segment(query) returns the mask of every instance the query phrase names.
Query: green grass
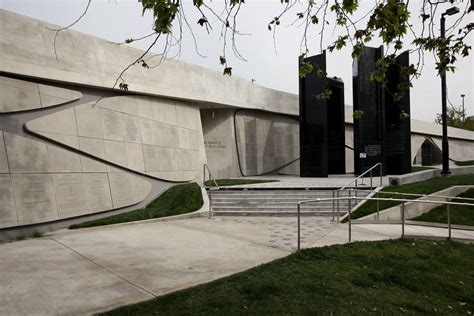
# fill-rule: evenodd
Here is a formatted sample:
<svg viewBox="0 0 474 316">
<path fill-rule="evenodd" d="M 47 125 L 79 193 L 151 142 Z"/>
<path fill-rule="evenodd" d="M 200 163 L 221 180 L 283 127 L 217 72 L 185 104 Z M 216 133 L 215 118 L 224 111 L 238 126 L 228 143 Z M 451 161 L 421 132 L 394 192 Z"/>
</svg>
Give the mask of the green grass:
<svg viewBox="0 0 474 316">
<path fill-rule="evenodd" d="M 402 185 L 398 186 L 386 187 L 381 190 L 384 192 L 397 192 L 421 194 L 430 194 L 450 187 L 456 185 L 474 185 L 474 175 L 462 175 L 458 176 L 454 176 L 434 178 L 426 181 Z M 375 200 L 370 200 L 365 202 L 362 206 L 352 213 L 351 218 L 354 219 L 362 217 L 376 212 L 377 209 Z M 379 201 L 380 210 L 382 210 L 400 204 L 398 201 Z M 380 194 L 379 198 L 402 198 L 398 195 Z M 417 197 L 409 196 L 405 196 L 406 199 L 414 199 Z"/>
<path fill-rule="evenodd" d="M 431 170 L 436 169 L 432 167 L 420 166 L 412 166 L 411 168 L 411 172 L 416 172 L 420 171 Z"/>
<path fill-rule="evenodd" d="M 267 180 L 261 179 L 263 180 L 248 179 L 242 178 L 244 179 L 216 179 L 218 186 L 225 186 L 238 185 L 251 184 L 264 183 L 275 182 L 279 182 L 279 180 Z M 209 180 L 205 182 L 206 187 L 207 186 L 215 186 L 214 181 L 210 180 Z"/>
<path fill-rule="evenodd" d="M 309 249 L 249 270 L 205 284 L 173 293 L 145 302 L 124 307 L 105 313 L 105 315 L 312 315 L 343 315 L 354 314 L 363 315 L 367 313 L 383 315 L 404 314 L 467 314 L 474 311 L 474 245 L 443 241 L 439 242 L 420 240 L 393 240 L 389 241 L 363 242 L 320 248 Z"/>
<path fill-rule="evenodd" d="M 455 164 L 458 166 L 469 166 L 474 165 L 474 160 L 468 160 L 466 161 L 455 161 Z"/>
<path fill-rule="evenodd" d="M 72 225 L 68 228 L 73 229 L 109 225 L 120 223 L 136 221 L 176 215 L 195 211 L 201 208 L 203 204 L 201 189 L 197 183 L 187 183 L 189 184 L 176 185 L 167 190 L 145 208 L 132 211 L 78 224 Z"/>
<path fill-rule="evenodd" d="M 451 223 L 453 224 L 474 226 L 474 207 L 470 206 L 452 205 L 450 207 L 450 213 Z M 435 208 L 429 212 L 422 215 L 414 219 L 420 221 L 440 223 L 447 223 L 447 205 L 442 205 Z M 457 196 L 459 197 L 470 198 L 474 198 L 474 189 L 469 189 L 469 190 Z M 455 199 L 451 201 L 453 202 L 467 203 L 474 204 L 474 201 L 470 201 Z"/>
</svg>

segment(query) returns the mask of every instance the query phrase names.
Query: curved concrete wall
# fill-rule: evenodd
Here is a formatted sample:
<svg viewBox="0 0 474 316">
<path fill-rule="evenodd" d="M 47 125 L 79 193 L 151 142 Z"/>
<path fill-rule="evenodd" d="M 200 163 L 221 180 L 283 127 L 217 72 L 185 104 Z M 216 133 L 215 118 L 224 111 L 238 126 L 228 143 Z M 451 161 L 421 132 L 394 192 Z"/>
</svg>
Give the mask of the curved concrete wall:
<svg viewBox="0 0 474 316">
<path fill-rule="evenodd" d="M 97 105 L 85 104 L 57 112 L 28 122 L 27 126 L 28 130 L 86 153 L 111 162 L 117 165 L 160 179 L 171 181 L 190 181 L 199 177 L 201 173 L 201 168 L 205 160 L 199 109 L 183 103 L 165 99 L 137 96 L 120 96 L 103 99 Z M 105 170 L 105 166 L 94 165 L 86 170 Z"/>
<path fill-rule="evenodd" d="M 260 175 L 277 170 L 293 162 L 299 158 L 299 123 L 297 119 L 280 115 L 270 113 L 248 110 L 236 111 L 235 119 L 236 140 L 241 171 L 244 176 Z"/>
<path fill-rule="evenodd" d="M 101 172 L 85 172 L 78 155 L 58 147 L 6 132 L 0 132 L 0 228 L 28 225 L 68 218 L 114 209 L 138 203 L 148 195 L 151 186 L 149 182 L 114 168 L 110 168 Z"/>
<path fill-rule="evenodd" d="M 142 55 L 143 51 L 124 45 L 120 45 L 70 30 L 64 30 L 57 34 L 55 55 L 53 43 L 56 32 L 50 31 L 60 27 L 4 10 L 0 10 L 0 71 L 89 86 L 111 88 L 119 75 L 125 67 Z M 132 66 L 122 77 L 128 85 L 130 91 L 146 94 L 238 107 L 259 109 L 297 115 L 298 111 L 296 95 L 278 91 L 259 86 L 249 81 L 233 76 L 222 76 L 221 72 L 213 71 L 194 65 L 174 60 L 163 60 L 159 67 L 147 69 L 139 65 Z M 160 57 L 150 53 L 143 58 L 152 66 L 160 61 Z"/>
<path fill-rule="evenodd" d="M 53 106 L 65 103 L 79 99 L 83 95 L 79 92 L 68 89 L 64 89 L 46 85 L 0 76 L 0 113 L 16 112 Z"/>
</svg>

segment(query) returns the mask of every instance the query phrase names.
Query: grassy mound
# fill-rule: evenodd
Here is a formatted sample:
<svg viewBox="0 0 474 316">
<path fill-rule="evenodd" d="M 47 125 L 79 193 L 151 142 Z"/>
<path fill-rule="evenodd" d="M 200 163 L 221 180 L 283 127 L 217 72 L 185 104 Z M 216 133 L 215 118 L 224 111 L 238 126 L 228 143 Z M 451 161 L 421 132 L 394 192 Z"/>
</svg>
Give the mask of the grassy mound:
<svg viewBox="0 0 474 316">
<path fill-rule="evenodd" d="M 455 161 L 455 164 L 458 166 L 469 166 L 474 165 L 474 160 L 468 160 L 466 161 Z"/>
<path fill-rule="evenodd" d="M 450 187 L 456 185 L 474 185 L 474 175 L 462 175 L 460 176 L 455 176 L 435 178 L 426 181 L 397 186 L 389 187 L 382 189 L 383 192 L 397 192 L 421 194 L 430 194 Z M 351 218 L 354 219 L 362 217 L 377 212 L 376 201 L 372 200 L 367 201 L 353 213 L 351 214 Z M 398 201 L 379 201 L 380 210 L 382 210 L 400 204 Z M 380 194 L 379 198 L 401 198 L 401 195 Z M 417 197 L 410 196 L 406 196 L 405 199 L 414 199 Z"/>
<path fill-rule="evenodd" d="M 201 189 L 197 183 L 190 183 L 186 184 L 178 185 L 172 187 L 166 191 L 145 208 L 115 215 L 70 226 L 69 229 L 74 229 L 115 224 L 156 218 L 187 213 L 199 210 L 203 204 Z"/>
<path fill-rule="evenodd" d="M 448 314 L 454 313 L 469 314 L 474 310 L 474 245 L 452 242 L 438 242 L 418 240 L 392 240 L 379 242 L 360 242 L 337 246 L 309 249 L 252 269 L 216 281 L 166 295 L 153 300 L 121 308 L 105 313 L 105 315 L 281 315 L 308 315 L 317 314 L 332 315 L 363 314 L 370 313 L 384 315 L 403 314 L 431 314 L 435 313 Z"/>
<path fill-rule="evenodd" d="M 465 225 L 469 225 L 474 226 L 474 207 L 470 206 L 452 205 L 450 207 L 450 216 L 452 224 Z M 435 208 L 429 212 L 422 215 L 414 219 L 420 221 L 442 223 L 447 223 L 447 205 L 442 205 Z M 469 190 L 459 195 L 459 197 L 470 198 L 474 198 L 474 189 L 469 189 Z M 470 201 L 455 199 L 451 201 L 453 202 L 467 203 L 474 204 L 474 201 Z"/>
</svg>

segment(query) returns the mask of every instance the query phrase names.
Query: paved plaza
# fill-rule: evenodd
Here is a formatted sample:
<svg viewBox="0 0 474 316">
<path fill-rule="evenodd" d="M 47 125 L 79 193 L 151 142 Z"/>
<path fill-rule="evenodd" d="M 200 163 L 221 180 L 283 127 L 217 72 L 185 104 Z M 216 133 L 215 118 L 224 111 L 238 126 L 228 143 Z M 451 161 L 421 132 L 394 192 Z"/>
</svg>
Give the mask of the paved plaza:
<svg viewBox="0 0 474 316">
<path fill-rule="evenodd" d="M 206 218 L 185 219 L 168 221 L 154 221 L 73 231 L 63 230 L 41 238 L 14 242 L 0 245 L 2 256 L 0 263 L 0 315 L 63 314 L 90 314 L 153 298 L 160 295 L 217 279 L 288 255 L 296 250 L 296 219 L 292 217 L 216 217 L 210 220 Z M 302 247 L 323 246 L 348 242 L 348 224 L 336 224 L 324 217 L 302 217 L 301 227 Z M 353 240 L 379 240 L 399 237 L 401 233 L 400 225 L 357 224 L 352 227 Z M 447 236 L 447 229 L 416 226 L 406 226 L 406 233 L 410 235 Z M 474 239 L 474 231 L 455 231 L 452 237 Z"/>
</svg>

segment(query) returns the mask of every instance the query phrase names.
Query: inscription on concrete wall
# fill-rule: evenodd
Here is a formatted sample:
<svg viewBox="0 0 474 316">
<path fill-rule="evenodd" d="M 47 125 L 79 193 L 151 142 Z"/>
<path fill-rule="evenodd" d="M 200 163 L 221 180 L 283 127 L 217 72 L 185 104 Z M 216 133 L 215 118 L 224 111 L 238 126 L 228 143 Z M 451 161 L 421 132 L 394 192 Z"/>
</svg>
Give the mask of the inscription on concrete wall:
<svg viewBox="0 0 474 316">
<path fill-rule="evenodd" d="M 12 174 L 12 182 L 19 221 L 20 224 L 30 224 L 40 221 L 57 219 L 56 203 L 55 202 L 53 188 L 50 174 Z"/>
<path fill-rule="evenodd" d="M 82 178 L 82 174 L 54 174 L 54 184 L 56 196 L 58 210 L 63 210 L 66 212 L 79 211 L 83 211 L 87 209 Z"/>
<path fill-rule="evenodd" d="M 6 174 L 7 175 L 0 175 L 0 228 L 12 226 L 18 224 L 15 209 L 12 190 L 11 185 L 10 175 Z"/>
<path fill-rule="evenodd" d="M 217 149 L 221 148 L 222 149 L 226 149 L 227 147 L 227 146 L 223 141 L 217 140 L 205 140 L 204 142 L 206 150 L 207 149 Z"/>
</svg>

